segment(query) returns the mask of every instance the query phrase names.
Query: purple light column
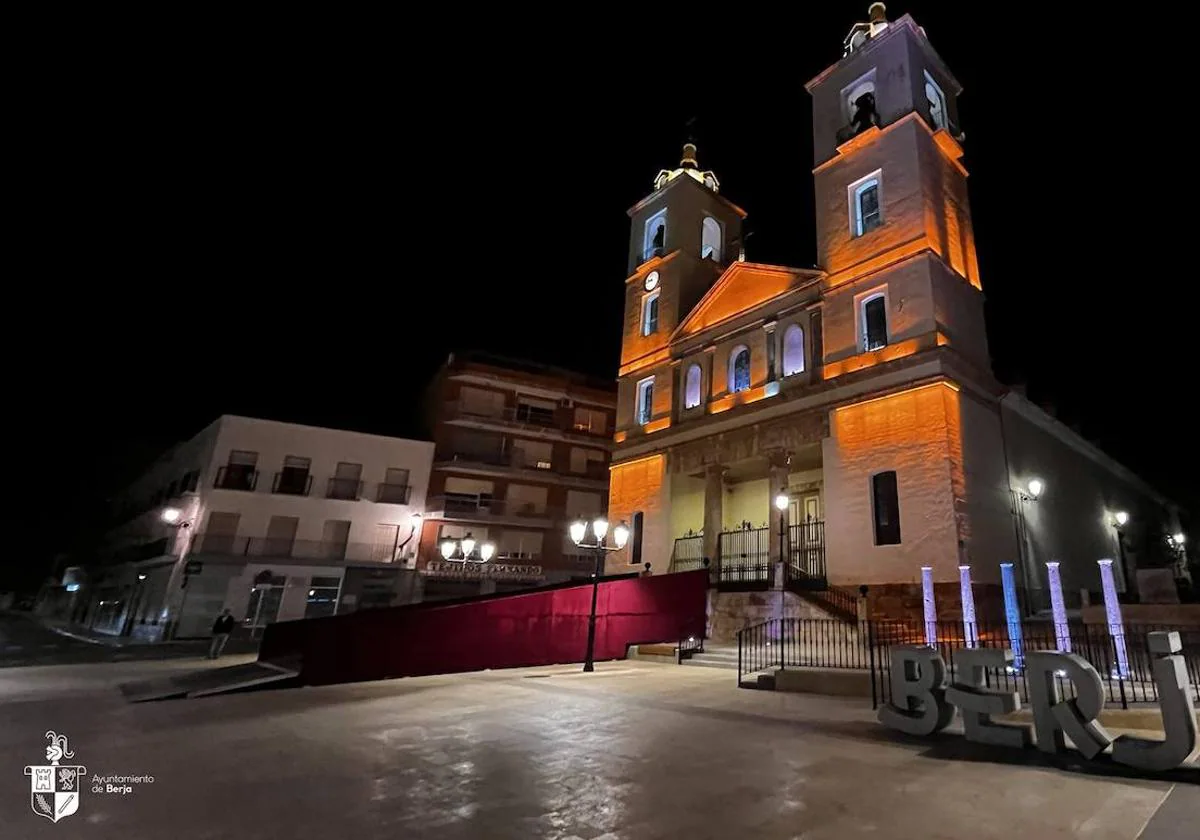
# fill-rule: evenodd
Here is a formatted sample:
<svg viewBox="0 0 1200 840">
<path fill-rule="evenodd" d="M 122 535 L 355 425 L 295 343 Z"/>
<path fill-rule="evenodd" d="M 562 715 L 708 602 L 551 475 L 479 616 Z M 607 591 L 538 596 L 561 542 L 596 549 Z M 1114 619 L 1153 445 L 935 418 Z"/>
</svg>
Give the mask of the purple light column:
<svg viewBox="0 0 1200 840">
<path fill-rule="evenodd" d="M 1117 676 L 1122 679 L 1127 679 L 1130 674 L 1122 618 L 1115 583 L 1112 559 L 1102 559 L 1097 561 L 1100 569 L 1109 632 L 1114 645 L 1117 662 Z"/>
<path fill-rule="evenodd" d="M 969 565 L 960 565 L 959 569 L 960 575 L 960 588 L 963 618 L 965 645 L 969 648 L 978 648 L 978 640 L 975 607 Z"/>
<path fill-rule="evenodd" d="M 1063 652 L 1071 652 L 1071 641 L 1063 597 L 1058 561 L 1050 561 L 1046 563 L 1052 608 L 1052 612 L 1058 651 Z"/>
<path fill-rule="evenodd" d="M 921 568 L 922 578 L 923 600 L 926 644 L 930 647 L 936 647 L 937 639 L 937 616 L 934 596 L 933 575 L 932 567 L 925 566 Z"/>
</svg>

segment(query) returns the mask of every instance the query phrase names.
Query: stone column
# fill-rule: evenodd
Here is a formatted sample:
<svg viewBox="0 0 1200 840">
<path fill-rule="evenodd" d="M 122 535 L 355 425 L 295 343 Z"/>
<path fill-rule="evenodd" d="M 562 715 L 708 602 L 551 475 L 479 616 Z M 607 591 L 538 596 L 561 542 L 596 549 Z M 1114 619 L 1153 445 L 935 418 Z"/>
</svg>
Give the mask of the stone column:
<svg viewBox="0 0 1200 840">
<path fill-rule="evenodd" d="M 703 556 L 710 561 L 710 581 L 715 584 L 718 579 L 718 564 L 719 534 L 723 526 L 723 476 L 726 470 L 723 465 L 711 464 L 705 467 Z"/>
<path fill-rule="evenodd" d="M 769 460 L 768 513 L 766 520 L 770 525 L 769 534 L 769 551 L 772 564 L 777 564 L 783 558 L 781 553 L 786 542 L 781 539 L 781 520 L 786 534 L 789 510 L 778 511 L 775 506 L 775 498 L 781 492 L 787 493 L 789 468 L 787 452 L 777 452 L 768 456 Z M 778 574 L 775 581 L 780 588 L 783 584 L 783 574 Z M 772 567 L 784 571 L 777 566 L 773 565 Z"/>
</svg>

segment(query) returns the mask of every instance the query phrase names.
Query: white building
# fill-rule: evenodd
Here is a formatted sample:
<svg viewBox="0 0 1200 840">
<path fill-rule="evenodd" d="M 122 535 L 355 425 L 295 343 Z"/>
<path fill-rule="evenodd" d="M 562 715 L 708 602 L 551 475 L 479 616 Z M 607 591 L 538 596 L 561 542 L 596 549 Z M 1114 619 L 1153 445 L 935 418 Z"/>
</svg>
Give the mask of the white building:
<svg viewBox="0 0 1200 840">
<path fill-rule="evenodd" d="M 413 567 L 433 454 L 434 443 L 226 415 L 166 453 L 116 500 L 124 524 L 108 535 L 106 556 L 112 561 L 93 570 L 86 585 L 86 611 L 76 616 L 98 631 L 150 638 L 202 636 L 225 607 L 246 627 L 260 627 L 273 621 L 312 617 L 411 600 L 417 581 Z"/>
</svg>

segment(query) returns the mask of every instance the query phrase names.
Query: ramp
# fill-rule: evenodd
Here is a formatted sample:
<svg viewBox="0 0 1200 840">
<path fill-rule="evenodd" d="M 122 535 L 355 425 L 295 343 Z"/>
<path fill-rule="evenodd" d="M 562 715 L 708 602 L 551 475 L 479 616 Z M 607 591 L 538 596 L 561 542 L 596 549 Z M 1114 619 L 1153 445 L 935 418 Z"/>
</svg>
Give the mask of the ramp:
<svg viewBox="0 0 1200 840">
<path fill-rule="evenodd" d="M 180 698 L 190 698 L 214 695 L 252 687 L 258 687 L 295 678 L 299 673 L 299 667 L 290 667 L 291 662 L 278 664 L 259 661 L 229 667 L 209 669 L 157 679 L 131 682 L 120 684 L 119 688 L 126 700 L 131 703 Z"/>
</svg>

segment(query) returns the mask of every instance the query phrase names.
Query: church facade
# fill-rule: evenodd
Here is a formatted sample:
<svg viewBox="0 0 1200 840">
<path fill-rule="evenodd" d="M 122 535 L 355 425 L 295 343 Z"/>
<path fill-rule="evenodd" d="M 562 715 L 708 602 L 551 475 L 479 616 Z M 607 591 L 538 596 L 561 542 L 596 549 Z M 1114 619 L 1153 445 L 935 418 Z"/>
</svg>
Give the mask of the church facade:
<svg viewBox="0 0 1200 840">
<path fill-rule="evenodd" d="M 610 574 L 650 563 L 655 574 L 707 566 L 715 589 L 727 592 L 784 587 L 854 594 L 865 585 L 871 615 L 909 614 L 920 609 L 921 568 L 930 567 L 946 611 L 956 609 L 960 566 L 969 565 L 987 604 L 999 602 L 1000 563 L 1012 563 L 1030 613 L 1047 604 L 1046 561 L 1058 561 L 1070 605 L 1101 591 L 1096 560 L 1114 558 L 1122 589 L 1134 591 L 1137 566 L 1160 561 L 1159 536 L 1177 531 L 1176 511 L 1148 485 L 995 378 L 991 371 L 957 105 L 961 86 L 909 15 L 889 23 L 876 3 L 871 21 L 852 30 L 844 57 L 805 85 L 812 99 L 818 270 L 746 262 L 741 247 L 745 211 L 723 196 L 716 174 L 701 170 L 695 146 L 687 144 L 679 167 L 659 173 L 652 192 L 632 208 L 609 518 L 635 524 L 635 544 L 609 557 Z"/>
</svg>

